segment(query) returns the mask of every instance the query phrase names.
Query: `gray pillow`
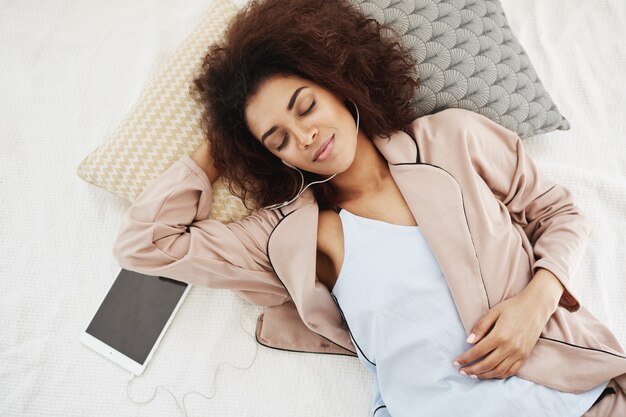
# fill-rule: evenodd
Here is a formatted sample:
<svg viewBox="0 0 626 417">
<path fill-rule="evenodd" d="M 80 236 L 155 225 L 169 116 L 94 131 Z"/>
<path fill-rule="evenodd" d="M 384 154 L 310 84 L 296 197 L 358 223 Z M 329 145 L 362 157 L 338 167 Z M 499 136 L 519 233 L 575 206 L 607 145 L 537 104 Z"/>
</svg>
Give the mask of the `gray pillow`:
<svg viewBox="0 0 626 417">
<path fill-rule="evenodd" d="M 569 130 L 570 124 L 560 113 L 539 79 L 527 55 L 510 28 L 499 0 L 350 0 L 352 4 L 358 6 L 366 17 L 373 18 L 386 25 L 399 35 L 401 43 L 417 58 L 417 71 L 421 79 L 421 84 L 411 104 L 418 110 L 420 116 L 434 113 L 449 108 L 462 108 L 482 114 L 519 135 L 522 139 L 555 130 Z M 389 29 L 385 28 L 384 32 L 390 36 Z"/>
</svg>

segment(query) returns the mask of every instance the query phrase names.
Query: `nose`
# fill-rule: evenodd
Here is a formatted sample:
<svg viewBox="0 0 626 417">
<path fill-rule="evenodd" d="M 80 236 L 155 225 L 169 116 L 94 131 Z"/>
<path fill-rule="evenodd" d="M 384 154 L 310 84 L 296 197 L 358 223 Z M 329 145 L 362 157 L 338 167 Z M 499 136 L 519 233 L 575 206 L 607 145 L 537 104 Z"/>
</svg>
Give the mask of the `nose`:
<svg viewBox="0 0 626 417">
<path fill-rule="evenodd" d="M 297 139 L 298 146 L 302 149 L 308 149 L 313 142 L 314 144 L 314 139 L 317 135 L 317 131 L 315 128 L 305 129 L 299 129 L 297 126 L 294 130 L 294 133 Z"/>
</svg>

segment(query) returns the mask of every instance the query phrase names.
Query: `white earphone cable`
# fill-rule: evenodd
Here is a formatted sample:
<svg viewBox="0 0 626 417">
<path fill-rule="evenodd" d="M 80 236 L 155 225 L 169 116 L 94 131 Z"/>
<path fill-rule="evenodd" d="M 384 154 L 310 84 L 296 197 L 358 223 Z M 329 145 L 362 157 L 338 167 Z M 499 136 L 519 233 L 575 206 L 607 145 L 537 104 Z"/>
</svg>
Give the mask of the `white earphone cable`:
<svg viewBox="0 0 626 417">
<path fill-rule="evenodd" d="M 159 385 L 155 388 L 151 398 L 146 401 L 137 401 L 132 399 L 129 393 L 131 381 L 134 379 L 135 375 L 131 373 L 128 381 L 126 393 L 129 400 L 137 404 L 142 405 L 149 403 L 154 399 L 157 389 L 161 388 L 168 392 L 174 399 L 178 408 L 182 413 L 184 417 L 188 417 L 185 405 L 185 399 L 188 394 L 195 393 L 207 399 L 211 399 L 214 397 L 217 390 L 215 388 L 212 396 L 208 397 L 197 391 L 189 391 L 183 396 L 182 403 L 182 407 L 173 393 L 163 386 Z M 245 330 L 240 319 L 239 323 L 242 330 L 251 337 L 254 342 L 255 348 L 255 352 L 251 363 L 247 366 L 243 368 L 240 368 L 228 362 L 220 362 L 214 372 L 213 377 L 212 386 L 216 388 L 216 376 L 219 369 L 222 364 L 227 364 L 236 369 L 243 370 L 247 370 L 253 365 L 256 360 L 258 349 L 258 344 L 254 335 Z M 250 304 L 246 310 L 246 316 L 256 306 Z"/>
</svg>

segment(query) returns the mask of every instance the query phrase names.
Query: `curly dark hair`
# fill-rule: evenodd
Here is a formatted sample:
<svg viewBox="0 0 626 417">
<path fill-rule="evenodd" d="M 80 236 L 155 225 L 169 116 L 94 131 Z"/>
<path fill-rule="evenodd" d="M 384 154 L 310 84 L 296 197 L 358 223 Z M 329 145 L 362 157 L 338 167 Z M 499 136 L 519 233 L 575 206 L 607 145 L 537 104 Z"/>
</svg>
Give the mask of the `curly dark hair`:
<svg viewBox="0 0 626 417">
<path fill-rule="evenodd" d="M 302 182 L 300 174 L 282 163 L 252 135 L 244 119 L 245 103 L 269 77 L 279 75 L 295 75 L 312 81 L 354 102 L 358 107 L 360 119 L 359 127 L 370 140 L 376 135 L 387 137 L 392 133 L 405 128 L 418 117 L 416 111 L 410 104 L 421 81 L 416 74 L 416 60 L 400 42 L 397 33 L 390 27 L 364 15 L 359 8 L 348 0 L 252 0 L 233 17 L 219 42 L 210 45 L 189 91 L 192 97 L 202 105 L 201 125 L 217 170 L 225 178 L 229 192 L 241 198 L 248 210 L 286 201 L 294 197 Z M 326 183 L 311 185 L 320 209 L 335 208 L 333 189 Z M 306 184 L 327 177 L 302 170 Z M 348 106 L 354 117 L 355 112 Z"/>
</svg>

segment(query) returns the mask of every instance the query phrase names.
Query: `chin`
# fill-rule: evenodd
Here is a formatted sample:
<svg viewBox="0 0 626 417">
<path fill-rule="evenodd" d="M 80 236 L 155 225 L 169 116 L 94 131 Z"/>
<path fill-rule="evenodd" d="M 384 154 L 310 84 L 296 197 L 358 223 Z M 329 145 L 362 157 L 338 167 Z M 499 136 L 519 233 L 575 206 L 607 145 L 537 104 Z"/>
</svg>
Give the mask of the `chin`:
<svg viewBox="0 0 626 417">
<path fill-rule="evenodd" d="M 335 166 L 333 166 L 333 172 L 336 173 L 342 173 L 348 170 L 351 166 L 354 160 L 354 155 L 348 159 L 339 160 Z"/>
</svg>

